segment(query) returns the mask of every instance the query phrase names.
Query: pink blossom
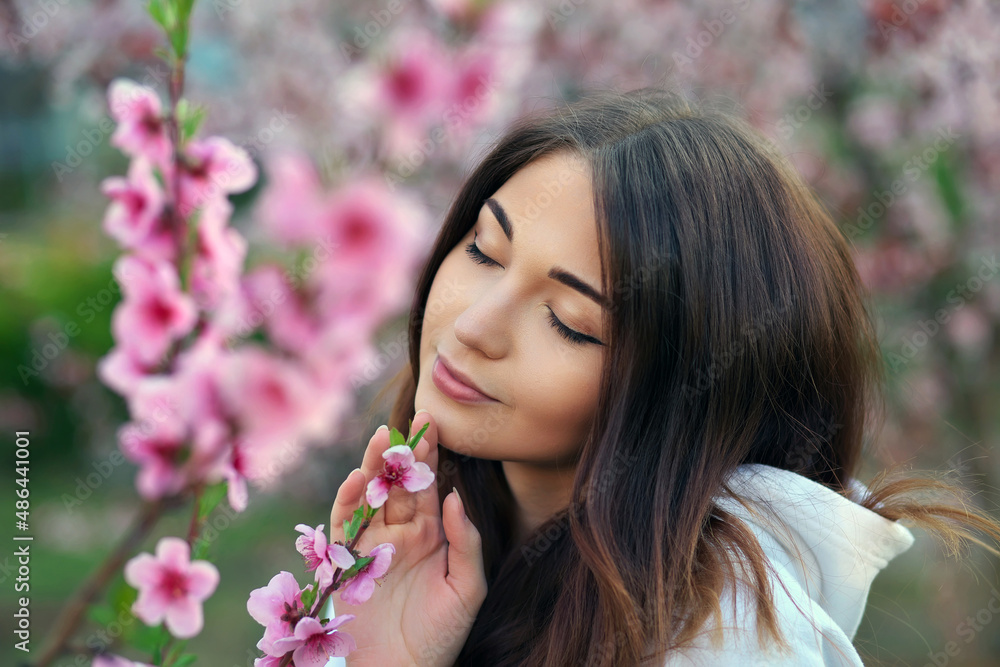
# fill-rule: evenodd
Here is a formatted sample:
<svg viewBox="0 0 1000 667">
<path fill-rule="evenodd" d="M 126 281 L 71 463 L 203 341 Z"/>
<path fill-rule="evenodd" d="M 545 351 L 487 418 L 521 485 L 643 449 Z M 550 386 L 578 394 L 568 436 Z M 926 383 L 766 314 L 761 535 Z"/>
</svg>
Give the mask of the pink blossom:
<svg viewBox="0 0 1000 667">
<path fill-rule="evenodd" d="M 385 575 L 391 562 L 392 556 L 395 552 L 394 546 L 390 543 L 383 543 L 373 548 L 368 555 L 375 559 L 369 562 L 359 570 L 357 575 L 351 578 L 341 591 L 340 598 L 351 605 L 360 605 L 367 601 L 374 592 L 375 580 Z"/>
<path fill-rule="evenodd" d="M 309 610 L 303 607 L 301 595 L 304 590 L 313 590 L 311 584 L 301 591 L 293 574 L 283 571 L 271 578 L 267 586 L 251 591 L 247 604 L 247 610 L 254 619 L 266 628 L 264 635 L 256 646 L 270 656 L 282 657 L 284 652 L 278 653 L 272 645 L 276 640 L 293 636 L 293 629 L 300 619 L 308 615 Z"/>
<path fill-rule="evenodd" d="M 104 218 L 103 227 L 106 233 L 116 239 L 126 248 L 134 248 L 150 235 L 158 218 L 163 212 L 164 197 L 159 185 L 153 175 L 151 162 L 142 157 L 137 157 L 132 160 L 127 177 L 111 177 L 104 180 L 101 186 L 102 192 L 112 199 Z"/>
<path fill-rule="evenodd" d="M 242 268 L 247 249 L 247 242 L 239 232 L 226 224 L 234 208 L 226 199 L 211 199 L 205 205 L 198 220 L 195 251 L 191 268 L 191 290 L 203 310 L 212 310 L 226 294 L 238 288 Z"/>
<path fill-rule="evenodd" d="M 322 335 L 323 323 L 304 294 L 291 284 L 286 273 L 277 265 L 264 265 L 254 269 L 251 273 L 245 276 L 243 282 L 250 312 L 260 314 L 269 337 L 281 348 L 295 353 L 311 349 Z"/>
<path fill-rule="evenodd" d="M 165 262 L 155 262 L 132 255 L 124 255 L 115 264 L 114 273 L 124 292 L 124 300 L 115 310 L 112 316 L 112 330 L 116 343 L 121 346 L 139 362 L 148 366 L 158 363 L 173 342 L 189 333 L 197 321 L 197 309 L 190 297 L 180 291 L 179 279 L 173 266 Z"/>
<path fill-rule="evenodd" d="M 257 209 L 257 215 L 263 228 L 271 238 L 285 245 L 305 244 L 313 240 L 318 234 L 317 222 L 324 198 L 319 177 L 313 165 L 305 154 L 288 152 L 271 157 L 267 160 L 268 186 L 262 194 Z"/>
<path fill-rule="evenodd" d="M 227 355 L 224 368 L 219 371 L 220 387 L 224 401 L 231 410 L 239 428 L 246 437 L 264 447 L 296 433 L 300 422 L 309 412 L 314 399 L 314 388 L 306 371 L 296 364 L 274 355 L 258 346 L 246 345 Z"/>
<path fill-rule="evenodd" d="M 498 101 L 497 89 L 499 85 L 495 78 L 496 71 L 500 63 L 492 50 L 485 48 L 477 48 L 456 57 L 455 73 L 449 93 L 447 106 L 444 117 L 448 132 L 461 132 L 457 139 L 463 139 L 466 132 L 474 127 L 494 112 Z"/>
<path fill-rule="evenodd" d="M 388 151 L 394 154 L 403 154 L 413 149 L 416 142 L 422 138 L 429 124 L 441 120 L 443 101 L 447 98 L 452 81 L 446 50 L 434 34 L 422 29 L 398 30 L 392 37 L 391 54 L 377 81 L 374 98 L 375 108 L 384 114 L 386 120 L 385 141 Z"/>
<path fill-rule="evenodd" d="M 96 372 L 99 378 L 104 384 L 123 396 L 127 396 L 133 393 L 141 380 L 153 372 L 154 367 L 142 364 L 122 347 L 116 347 L 110 350 L 108 354 L 99 360 L 96 367 Z"/>
<path fill-rule="evenodd" d="M 219 572 L 213 564 L 202 560 L 190 561 L 190 548 L 185 540 L 169 536 L 161 538 L 156 547 L 156 556 L 144 552 L 131 559 L 124 568 L 125 581 L 139 590 L 139 596 L 132 608 L 137 617 L 150 626 L 156 625 L 165 619 L 166 627 L 171 634 L 179 638 L 189 638 L 198 634 L 203 626 L 202 602 L 214 592 L 219 580 Z"/>
<path fill-rule="evenodd" d="M 415 461 L 415 457 L 410 447 L 405 444 L 389 447 L 382 455 L 385 460 L 383 470 L 376 475 L 367 485 L 366 497 L 369 505 L 374 508 L 381 507 L 387 499 L 390 489 L 394 486 L 401 486 L 411 493 L 417 492 L 427 488 L 434 480 L 435 475 L 426 463 Z"/>
<path fill-rule="evenodd" d="M 180 468 L 180 460 L 184 453 L 185 437 L 183 427 L 172 421 L 147 421 L 143 422 L 129 422 L 119 428 L 118 435 L 120 447 L 126 457 L 141 466 L 136 479 L 136 486 L 140 495 L 147 500 L 154 500 L 172 495 L 182 490 L 187 480 Z"/>
<path fill-rule="evenodd" d="M 343 657 L 356 649 L 356 643 L 350 635 L 336 629 L 341 625 L 356 618 L 351 614 L 343 614 L 324 624 L 312 617 L 305 617 L 296 624 L 293 637 L 280 639 L 274 642 L 274 650 L 284 653 L 294 649 L 293 660 L 296 667 L 325 667 L 330 657 Z"/>
<path fill-rule="evenodd" d="M 328 586 L 333 582 L 334 565 L 344 570 L 354 565 L 355 559 L 344 545 L 337 543 L 328 545 L 323 523 L 314 529 L 304 524 L 297 524 L 295 529 L 304 534 L 297 538 L 295 543 L 296 549 L 303 556 L 307 572 L 316 571 L 316 581 L 322 589 Z"/>
<path fill-rule="evenodd" d="M 119 148 L 126 154 L 133 157 L 147 157 L 155 164 L 163 167 L 169 163 L 172 152 L 172 148 L 158 95 L 153 89 L 138 84 L 128 79 L 118 78 L 109 84 L 108 98 L 111 115 L 117 121 L 118 125 L 110 140 L 111 144 Z"/>
<path fill-rule="evenodd" d="M 184 162 L 179 172 L 180 204 L 179 208 L 183 215 L 190 215 L 193 210 L 204 206 L 210 198 L 225 198 L 227 194 L 243 192 L 252 186 L 257 180 L 257 169 L 246 150 L 233 144 L 225 137 L 209 137 L 205 139 L 191 141 L 185 149 Z"/>
</svg>

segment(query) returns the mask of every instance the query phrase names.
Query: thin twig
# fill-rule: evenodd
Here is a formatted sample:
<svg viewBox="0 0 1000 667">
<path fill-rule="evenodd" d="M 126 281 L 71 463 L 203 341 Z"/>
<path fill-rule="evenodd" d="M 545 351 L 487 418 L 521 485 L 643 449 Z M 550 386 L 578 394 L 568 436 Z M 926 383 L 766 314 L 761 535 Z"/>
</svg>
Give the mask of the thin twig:
<svg viewBox="0 0 1000 667">
<path fill-rule="evenodd" d="M 106 586 L 114 574 L 118 572 L 125 560 L 158 521 L 167 506 L 163 500 L 145 504 L 134 522 L 115 549 L 81 587 L 59 615 L 53 625 L 48 646 L 41 654 L 35 667 L 46 667 L 63 652 L 71 636 L 76 629 L 88 606 Z"/>
</svg>

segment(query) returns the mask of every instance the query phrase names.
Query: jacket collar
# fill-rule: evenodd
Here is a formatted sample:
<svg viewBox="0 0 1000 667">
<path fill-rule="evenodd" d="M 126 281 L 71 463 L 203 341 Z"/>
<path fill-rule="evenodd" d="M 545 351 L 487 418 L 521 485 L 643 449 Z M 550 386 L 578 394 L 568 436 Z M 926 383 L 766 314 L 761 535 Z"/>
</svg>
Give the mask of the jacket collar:
<svg viewBox="0 0 1000 667">
<path fill-rule="evenodd" d="M 805 592 L 828 613 L 849 638 L 853 638 L 862 618 L 872 580 L 892 559 L 909 549 L 915 539 L 909 529 L 865 508 L 833 490 L 800 474 L 762 464 L 746 464 L 738 467 L 730 479 L 730 488 L 752 507 L 751 511 L 730 497 L 719 497 L 716 504 L 750 524 L 769 557 L 779 561 L 792 572 Z M 850 485 L 851 496 L 860 499 L 867 495 L 867 487 L 853 479 Z"/>
</svg>

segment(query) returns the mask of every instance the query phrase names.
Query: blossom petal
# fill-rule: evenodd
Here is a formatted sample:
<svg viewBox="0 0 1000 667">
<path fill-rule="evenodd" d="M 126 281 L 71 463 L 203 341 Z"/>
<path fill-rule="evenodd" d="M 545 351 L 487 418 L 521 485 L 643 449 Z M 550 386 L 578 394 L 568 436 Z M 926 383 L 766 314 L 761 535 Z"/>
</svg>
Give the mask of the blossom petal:
<svg viewBox="0 0 1000 667">
<path fill-rule="evenodd" d="M 171 536 L 167 536 L 160 539 L 156 548 L 156 556 L 164 565 L 171 566 L 178 569 L 186 569 L 190 561 L 190 547 L 186 541 L 178 537 Z"/>
<path fill-rule="evenodd" d="M 129 560 L 126 565 L 123 572 L 125 580 L 132 587 L 137 589 L 153 585 L 159 580 L 161 570 L 161 566 L 159 562 L 155 557 L 148 553 L 142 553 Z"/>
<path fill-rule="evenodd" d="M 170 633 L 176 637 L 184 639 L 193 637 L 200 633 L 203 627 L 203 612 L 201 603 L 189 597 L 184 597 L 176 600 L 167 608 L 165 624 Z"/>
<path fill-rule="evenodd" d="M 435 478 L 435 474 L 426 463 L 420 462 L 415 462 L 405 474 L 402 479 L 402 485 L 407 491 L 416 492 L 426 489 L 432 484 Z"/>
<path fill-rule="evenodd" d="M 381 507 L 386 501 L 388 496 L 389 486 L 380 476 L 376 476 L 367 486 L 366 497 L 368 503 L 371 507 L 376 508 Z"/>
<path fill-rule="evenodd" d="M 299 588 L 294 576 L 285 570 L 272 577 L 267 586 L 251 591 L 247 604 L 247 609 L 250 615 L 261 625 L 267 626 L 280 617 L 284 610 L 284 603 L 294 601 L 299 591 Z"/>
<path fill-rule="evenodd" d="M 354 565 L 355 559 L 348 549 L 344 545 L 334 544 L 328 547 L 329 558 L 332 563 L 345 570 Z"/>
<path fill-rule="evenodd" d="M 369 575 L 374 578 L 378 578 L 384 575 L 388 569 L 391 562 L 392 556 L 395 552 L 394 546 L 390 543 L 385 543 L 377 546 L 370 551 L 369 555 L 375 558 L 369 563 L 366 570 Z"/>
<path fill-rule="evenodd" d="M 199 560 L 192 563 L 187 570 L 188 592 L 190 596 L 197 600 L 204 600 L 210 596 L 215 590 L 219 582 L 219 572 L 215 565 L 207 561 Z"/>
<path fill-rule="evenodd" d="M 341 593 L 341 599 L 351 605 L 359 605 L 364 603 L 370 598 L 374 591 L 374 579 L 366 573 L 362 572 L 348 582 Z"/>
<path fill-rule="evenodd" d="M 387 449 L 382 455 L 388 464 L 393 465 L 399 465 L 405 467 L 411 467 L 414 463 L 415 457 L 411 449 L 407 444 L 393 446 Z"/>
</svg>

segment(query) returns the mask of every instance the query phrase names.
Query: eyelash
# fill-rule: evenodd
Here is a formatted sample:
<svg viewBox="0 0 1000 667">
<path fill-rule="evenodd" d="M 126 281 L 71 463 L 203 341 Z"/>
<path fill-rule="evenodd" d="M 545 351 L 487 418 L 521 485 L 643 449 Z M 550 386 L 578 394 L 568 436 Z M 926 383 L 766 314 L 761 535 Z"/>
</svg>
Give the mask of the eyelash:
<svg viewBox="0 0 1000 667">
<path fill-rule="evenodd" d="M 555 315 L 553 311 L 549 307 L 549 321 L 559 334 L 569 341 L 575 344 L 582 344 L 588 342 L 600 345 L 603 343 L 592 337 L 578 332 L 565 326 Z M 479 264 L 490 266 L 501 266 L 499 263 L 485 255 L 474 242 L 478 235 L 476 233 L 472 242 L 468 243 L 465 247 L 466 252 L 473 261 Z"/>
</svg>

